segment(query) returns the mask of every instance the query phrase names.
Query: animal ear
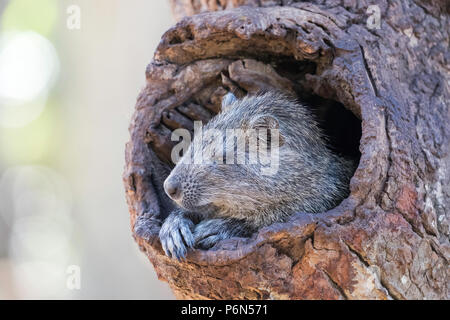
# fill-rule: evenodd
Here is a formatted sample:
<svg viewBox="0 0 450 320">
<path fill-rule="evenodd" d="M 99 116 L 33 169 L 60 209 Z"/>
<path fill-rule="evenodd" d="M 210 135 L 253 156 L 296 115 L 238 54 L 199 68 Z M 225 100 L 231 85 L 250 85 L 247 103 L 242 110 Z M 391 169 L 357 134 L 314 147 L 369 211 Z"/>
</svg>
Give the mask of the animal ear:
<svg viewBox="0 0 450 320">
<path fill-rule="evenodd" d="M 282 146 L 284 144 L 285 140 L 281 133 L 279 123 L 277 119 L 269 115 L 261 115 L 256 118 L 250 122 L 250 128 L 260 130 L 266 130 L 266 133 L 262 132 L 262 137 L 258 136 L 261 138 L 267 137 L 266 141 L 269 148 L 271 144 L 271 140 L 274 136 L 275 133 L 279 140 L 279 146 Z"/>
<path fill-rule="evenodd" d="M 262 116 L 258 116 L 250 122 L 250 127 L 253 129 L 269 129 L 267 130 L 274 129 L 279 129 L 279 125 L 278 120 L 271 116 L 267 115 L 260 115 Z"/>
<path fill-rule="evenodd" d="M 232 105 L 237 99 L 235 95 L 232 93 L 230 92 L 223 96 L 222 101 L 222 112 L 228 111 L 232 106 Z"/>
</svg>

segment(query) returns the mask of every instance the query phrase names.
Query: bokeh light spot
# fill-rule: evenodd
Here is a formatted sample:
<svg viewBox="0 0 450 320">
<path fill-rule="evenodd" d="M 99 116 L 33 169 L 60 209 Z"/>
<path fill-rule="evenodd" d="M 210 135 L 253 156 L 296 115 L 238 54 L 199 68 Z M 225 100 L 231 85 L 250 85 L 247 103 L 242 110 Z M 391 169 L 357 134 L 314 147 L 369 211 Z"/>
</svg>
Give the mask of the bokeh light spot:
<svg viewBox="0 0 450 320">
<path fill-rule="evenodd" d="M 8 33 L 0 36 L 0 125 L 6 127 L 21 127 L 27 124 L 36 118 L 40 113 L 45 105 L 48 91 L 55 81 L 59 72 L 59 61 L 57 53 L 54 47 L 50 41 L 36 33 L 32 32 L 23 32 L 21 33 Z"/>
</svg>

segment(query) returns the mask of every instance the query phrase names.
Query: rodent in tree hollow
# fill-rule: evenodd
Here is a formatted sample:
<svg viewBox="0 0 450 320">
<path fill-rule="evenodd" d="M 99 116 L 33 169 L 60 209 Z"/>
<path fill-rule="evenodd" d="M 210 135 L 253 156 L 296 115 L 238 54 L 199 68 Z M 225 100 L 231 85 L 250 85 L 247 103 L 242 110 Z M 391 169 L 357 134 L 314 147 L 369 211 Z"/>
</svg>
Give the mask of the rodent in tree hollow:
<svg viewBox="0 0 450 320">
<path fill-rule="evenodd" d="M 282 94 L 276 93 L 266 93 L 254 96 L 248 96 L 239 100 L 230 92 L 222 100 L 222 111 L 203 127 L 203 133 L 212 128 L 224 133 L 230 129 L 240 129 L 244 132 L 266 129 L 267 135 L 257 136 L 257 146 L 266 146 L 269 154 L 273 137 L 270 132 L 278 131 L 278 168 L 273 174 L 261 174 L 262 163 L 249 163 L 249 159 L 260 149 L 247 147 L 238 150 L 237 143 L 229 144 L 213 138 L 206 138 L 200 133 L 195 133 L 191 145 L 165 181 L 164 188 L 168 196 L 178 204 L 179 208 L 175 210 L 165 219 L 159 234 L 163 248 L 167 255 L 179 259 L 185 257 L 188 248 L 198 248 L 207 249 L 215 245 L 220 240 L 232 237 L 247 237 L 259 229 L 272 223 L 284 221 L 295 212 L 316 213 L 323 212 L 337 206 L 348 194 L 348 185 L 355 168 L 356 162 L 332 152 L 326 145 L 326 141 L 309 108 Z M 246 160 L 244 163 L 235 161 L 242 155 Z M 230 154 L 234 157 L 233 162 L 226 158 Z M 243 140 L 249 142 L 249 135 Z"/>
</svg>

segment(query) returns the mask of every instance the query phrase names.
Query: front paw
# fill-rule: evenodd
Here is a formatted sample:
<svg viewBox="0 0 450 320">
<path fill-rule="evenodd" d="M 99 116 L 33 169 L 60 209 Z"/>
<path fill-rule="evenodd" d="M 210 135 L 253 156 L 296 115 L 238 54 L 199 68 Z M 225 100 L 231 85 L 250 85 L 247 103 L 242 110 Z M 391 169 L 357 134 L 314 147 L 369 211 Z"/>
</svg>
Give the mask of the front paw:
<svg viewBox="0 0 450 320">
<path fill-rule="evenodd" d="M 222 219 L 211 219 L 209 220 L 204 220 L 197 224 L 194 231 L 195 247 L 206 250 L 209 249 L 222 240 L 228 238 L 232 236 L 227 230 L 227 226 Z"/>
<path fill-rule="evenodd" d="M 149 241 L 153 235 L 157 233 L 160 228 L 161 224 L 161 223 L 158 217 L 149 213 L 143 213 L 137 217 L 134 227 L 134 233 L 139 237 L 147 241 Z"/>
<path fill-rule="evenodd" d="M 192 232 L 194 228 L 194 225 L 192 221 L 179 214 L 172 214 L 167 217 L 162 226 L 159 233 L 160 238 L 163 249 L 167 256 L 176 258 L 180 260 L 185 258 L 188 248 L 193 248 L 194 244 L 194 237 Z"/>
</svg>

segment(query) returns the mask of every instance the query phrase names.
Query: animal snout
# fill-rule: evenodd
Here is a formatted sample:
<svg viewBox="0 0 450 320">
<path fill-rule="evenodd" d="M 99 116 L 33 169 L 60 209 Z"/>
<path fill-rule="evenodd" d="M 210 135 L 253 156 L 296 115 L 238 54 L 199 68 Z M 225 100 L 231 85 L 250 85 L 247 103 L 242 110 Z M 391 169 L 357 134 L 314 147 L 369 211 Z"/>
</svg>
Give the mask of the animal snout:
<svg viewBox="0 0 450 320">
<path fill-rule="evenodd" d="M 173 200 L 179 200 L 181 197 L 181 183 L 173 179 L 166 179 L 164 183 L 164 188 L 167 195 Z"/>
</svg>

